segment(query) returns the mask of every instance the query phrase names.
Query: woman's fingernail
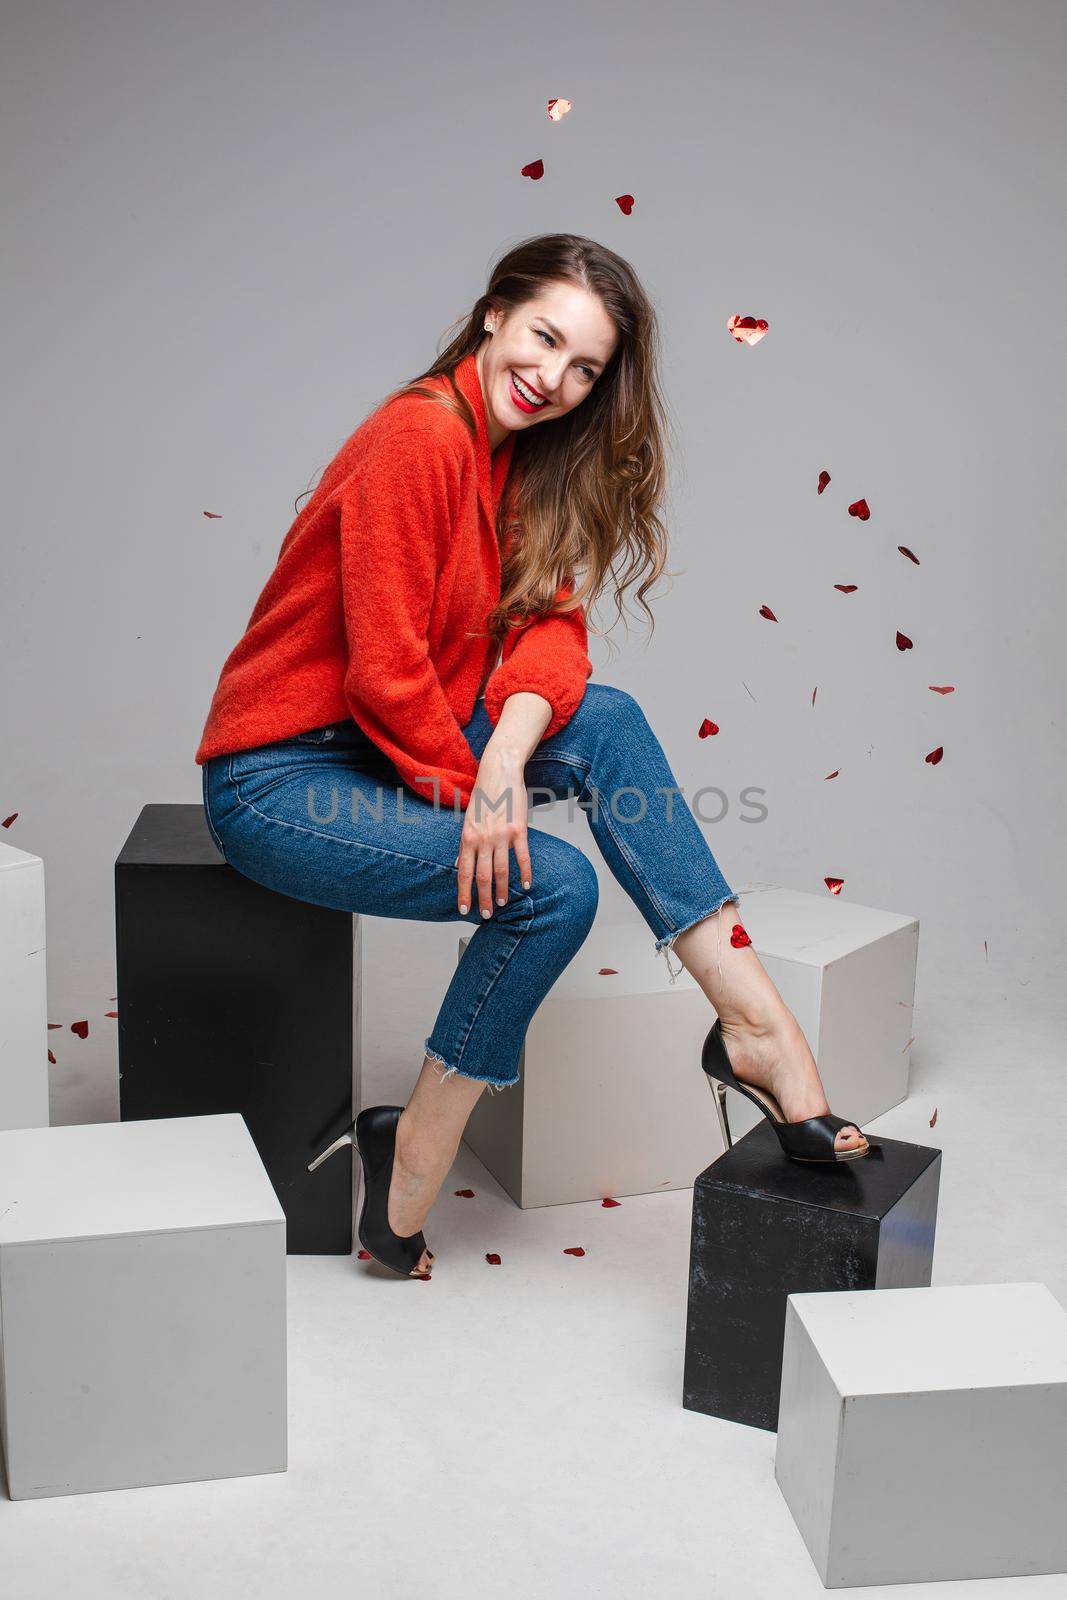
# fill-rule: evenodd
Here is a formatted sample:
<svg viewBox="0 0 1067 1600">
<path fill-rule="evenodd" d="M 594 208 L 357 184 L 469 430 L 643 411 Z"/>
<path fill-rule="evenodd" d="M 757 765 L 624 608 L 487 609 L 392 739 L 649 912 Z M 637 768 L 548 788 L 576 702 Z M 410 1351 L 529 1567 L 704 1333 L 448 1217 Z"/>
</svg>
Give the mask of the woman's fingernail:
<svg viewBox="0 0 1067 1600">
<path fill-rule="evenodd" d="M 524 889 L 529 889 L 531 885 L 529 880 L 524 880 L 522 885 Z"/>
<path fill-rule="evenodd" d="M 465 903 L 460 905 L 461 914 L 465 914 L 469 911 L 469 906 Z"/>
<path fill-rule="evenodd" d="M 491 908 L 482 908 L 482 913 L 483 919 L 492 916 Z"/>
<path fill-rule="evenodd" d="M 498 906 L 504 906 L 506 903 L 506 897 L 498 896 L 497 901 Z"/>
</svg>

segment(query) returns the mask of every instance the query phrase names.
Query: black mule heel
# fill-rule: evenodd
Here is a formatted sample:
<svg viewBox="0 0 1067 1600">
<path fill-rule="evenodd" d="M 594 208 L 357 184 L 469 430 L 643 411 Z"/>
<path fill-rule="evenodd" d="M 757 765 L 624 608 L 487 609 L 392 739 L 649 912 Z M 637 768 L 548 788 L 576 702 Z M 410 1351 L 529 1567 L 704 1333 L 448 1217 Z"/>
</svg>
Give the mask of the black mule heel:
<svg viewBox="0 0 1067 1600">
<path fill-rule="evenodd" d="M 733 1072 L 721 1030 L 720 1019 L 716 1019 L 702 1047 L 702 1066 L 713 1092 L 725 1148 L 730 1149 L 733 1143 L 726 1112 L 726 1088 L 732 1087 L 755 1103 L 773 1127 L 783 1152 L 794 1160 L 808 1162 L 839 1162 L 860 1159 L 875 1151 L 881 1154 L 881 1145 L 868 1139 L 866 1148 L 839 1150 L 835 1148 L 835 1135 L 843 1128 L 858 1128 L 858 1124 L 830 1113 L 797 1122 L 787 1122 L 776 1098 L 768 1091 L 740 1082 Z"/>
<path fill-rule="evenodd" d="M 422 1230 L 408 1236 L 397 1235 L 388 1224 L 388 1199 L 394 1158 L 397 1124 L 404 1108 L 399 1106 L 377 1106 L 362 1110 L 350 1126 L 309 1164 L 307 1170 L 312 1173 L 333 1153 L 345 1146 L 355 1146 L 360 1156 L 364 1178 L 364 1198 L 358 1224 L 358 1235 L 361 1246 L 380 1264 L 403 1276 L 421 1278 L 428 1276 L 425 1270 L 417 1271 L 424 1249 L 432 1260 Z"/>
</svg>

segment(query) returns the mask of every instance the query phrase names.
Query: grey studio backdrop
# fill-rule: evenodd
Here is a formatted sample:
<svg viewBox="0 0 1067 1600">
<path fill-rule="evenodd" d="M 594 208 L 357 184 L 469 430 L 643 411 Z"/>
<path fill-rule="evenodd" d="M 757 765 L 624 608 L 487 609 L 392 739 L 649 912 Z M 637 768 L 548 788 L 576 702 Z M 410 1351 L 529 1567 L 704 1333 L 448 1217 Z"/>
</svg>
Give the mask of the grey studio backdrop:
<svg viewBox="0 0 1067 1600">
<path fill-rule="evenodd" d="M 1057 985 L 1063 952 L 1064 121 L 1061 78 L 1067 14 L 1059 3 L 950 4 L 457 5 L 9 3 L 3 9 L 0 122 L 6 159 L 2 817 L 18 815 L 0 837 L 45 859 L 54 1120 L 102 1120 L 117 1113 L 113 875 L 114 857 L 144 803 L 201 799 L 194 754 L 221 664 L 241 633 L 302 495 L 342 441 L 390 388 L 430 363 L 442 330 L 471 304 L 498 252 L 530 233 L 568 229 L 598 237 L 635 263 L 662 319 L 662 376 L 674 426 L 668 516 L 675 577 L 656 586 L 654 636 L 634 603 L 616 653 L 593 639 L 594 674 L 640 699 L 687 794 L 713 787 L 706 833 L 727 876 L 826 893 L 824 877 L 842 877 L 846 897 L 921 918 L 914 1071 L 921 1072 L 923 1023 L 946 993 Z M 371 920 L 365 926 L 366 1061 L 405 1099 L 466 926 Z M 530 820 L 585 847 L 601 871 L 601 917 L 639 915 L 598 857 L 583 816 L 559 803 Z M 768 336 L 750 349 L 727 335 L 731 313 L 767 318 Z M 558 95 L 574 107 L 557 125 L 544 109 Z M 544 180 L 519 176 L 539 156 Z M 847 515 L 865 496 L 871 520 Z"/>
</svg>

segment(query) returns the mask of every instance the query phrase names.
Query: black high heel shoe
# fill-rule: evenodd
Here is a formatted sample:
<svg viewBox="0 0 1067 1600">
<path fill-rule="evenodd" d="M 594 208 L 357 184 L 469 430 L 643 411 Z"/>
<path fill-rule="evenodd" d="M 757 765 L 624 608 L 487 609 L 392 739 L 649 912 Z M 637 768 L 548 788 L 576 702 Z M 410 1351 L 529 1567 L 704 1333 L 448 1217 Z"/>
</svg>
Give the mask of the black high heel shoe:
<svg viewBox="0 0 1067 1600">
<path fill-rule="evenodd" d="M 714 1095 L 716 1107 L 726 1150 L 733 1144 L 726 1114 L 726 1087 L 732 1087 L 752 1100 L 771 1123 L 783 1152 L 794 1160 L 808 1162 L 837 1162 L 861 1159 L 873 1151 L 881 1152 L 881 1146 L 868 1138 L 866 1148 L 835 1149 L 835 1136 L 845 1127 L 858 1128 L 858 1124 L 830 1113 L 796 1122 L 787 1122 L 775 1096 L 768 1091 L 740 1082 L 733 1072 L 721 1030 L 720 1018 L 716 1019 L 702 1047 L 702 1066 Z"/>
<path fill-rule="evenodd" d="M 397 1124 L 404 1108 L 399 1106 L 377 1106 L 362 1110 L 348 1128 L 310 1163 L 307 1170 L 311 1173 L 339 1148 L 355 1145 L 361 1158 L 364 1178 L 364 1198 L 358 1224 L 358 1235 L 361 1245 L 376 1261 L 402 1276 L 421 1278 L 428 1275 L 425 1270 L 416 1270 L 424 1252 L 433 1260 L 433 1254 L 428 1250 L 422 1230 L 408 1236 L 397 1235 L 388 1224 L 388 1198 L 394 1159 Z"/>
</svg>

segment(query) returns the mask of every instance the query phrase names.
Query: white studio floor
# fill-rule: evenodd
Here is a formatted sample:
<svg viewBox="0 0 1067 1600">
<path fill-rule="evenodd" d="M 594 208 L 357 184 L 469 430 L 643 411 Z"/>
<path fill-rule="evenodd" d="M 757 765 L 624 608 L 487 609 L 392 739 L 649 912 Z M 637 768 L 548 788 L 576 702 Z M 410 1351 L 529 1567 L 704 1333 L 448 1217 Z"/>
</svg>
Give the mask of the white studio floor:
<svg viewBox="0 0 1067 1600">
<path fill-rule="evenodd" d="M 774 1434 L 687 1411 L 680 1405 L 692 1191 L 520 1211 L 464 1145 L 425 1227 L 438 1261 L 432 1282 L 403 1281 L 353 1257 L 288 1258 L 288 1469 L 285 1473 L 16 1502 L 0 1497 L 0 1590 L 7 1600 L 40 1600 L 62 1592 L 83 1600 L 207 1600 L 216 1597 L 423 1597 L 439 1600 L 578 1600 L 713 1596 L 785 1600 L 826 1593 L 774 1480 Z M 933 1284 L 1041 1280 L 1066 1304 L 1063 1063 L 1067 999 L 1050 980 L 986 977 L 950 982 L 919 972 L 910 1099 L 867 1126 L 871 1132 L 934 1145 L 944 1150 Z M 1065 1596 L 1067 1575 L 893 1586 L 879 1592 L 912 1596 Z M 402 1102 L 408 1091 L 392 1074 L 376 1081 L 373 1062 L 364 1065 L 364 1102 Z M 477 1191 L 473 1201 L 452 1197 L 464 1185 Z M 579 1243 L 585 1257 L 562 1254 Z"/>
</svg>

